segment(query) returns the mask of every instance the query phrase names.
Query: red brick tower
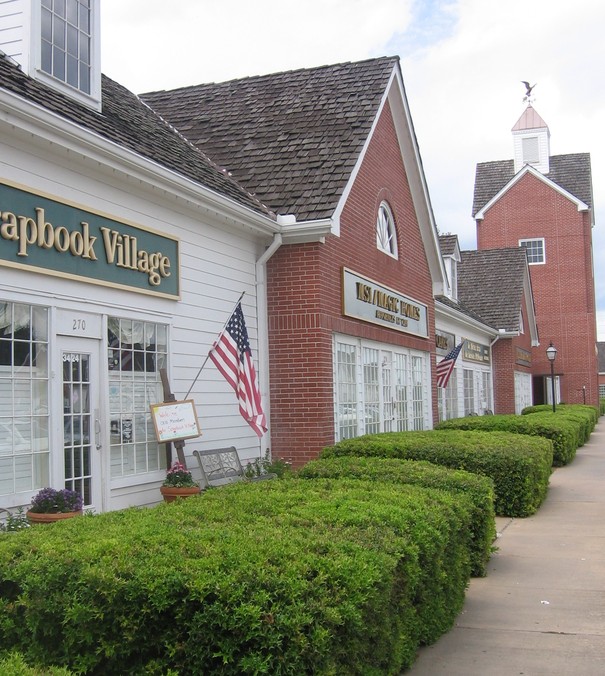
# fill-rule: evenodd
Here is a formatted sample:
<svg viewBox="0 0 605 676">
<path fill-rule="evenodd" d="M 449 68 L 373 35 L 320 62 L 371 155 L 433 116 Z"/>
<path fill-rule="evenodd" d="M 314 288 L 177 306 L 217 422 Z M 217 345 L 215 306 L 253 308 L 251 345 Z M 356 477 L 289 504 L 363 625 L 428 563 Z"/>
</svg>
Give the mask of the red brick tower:
<svg viewBox="0 0 605 676">
<path fill-rule="evenodd" d="M 596 352 L 596 317 L 591 230 L 594 224 L 590 159 L 589 153 L 550 156 L 550 133 L 546 124 L 530 103 L 513 128 L 514 160 L 478 163 L 475 184 L 473 213 L 477 226 L 477 246 L 479 250 L 523 245 L 527 250 L 541 346 L 532 348 L 533 403 L 551 402 L 550 364 L 545 353 L 551 341 L 558 351 L 554 365 L 556 398 L 562 402 L 598 405 L 598 370 Z"/>
</svg>

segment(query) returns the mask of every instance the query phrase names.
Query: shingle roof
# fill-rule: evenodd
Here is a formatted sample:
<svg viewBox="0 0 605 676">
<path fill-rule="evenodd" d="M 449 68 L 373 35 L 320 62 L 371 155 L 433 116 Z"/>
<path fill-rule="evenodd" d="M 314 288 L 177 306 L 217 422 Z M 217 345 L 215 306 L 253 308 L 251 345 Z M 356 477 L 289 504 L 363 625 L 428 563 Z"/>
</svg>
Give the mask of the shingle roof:
<svg viewBox="0 0 605 676">
<path fill-rule="evenodd" d="M 277 213 L 295 215 L 299 221 L 327 218 L 333 214 L 370 131 L 394 68 L 398 65 L 398 57 L 384 57 L 365 61 L 298 70 L 219 83 L 204 84 L 172 90 L 141 94 L 142 98 L 214 161 L 229 170 L 242 185 Z"/>
<path fill-rule="evenodd" d="M 527 263 L 525 249 L 518 247 L 477 251 L 473 250 L 461 252 L 461 262 L 458 269 L 458 295 L 461 303 L 481 317 L 487 325 L 509 331 L 516 331 L 520 329 L 519 323 L 524 289 L 524 276 Z"/>
<path fill-rule="evenodd" d="M 444 256 L 450 256 L 454 255 L 458 241 L 457 235 L 439 235 L 439 243 L 441 254 Z"/>
<path fill-rule="evenodd" d="M 460 300 L 456 301 L 442 295 L 435 296 L 435 300 L 451 308 L 456 310 L 470 318 L 495 330 L 495 327 L 491 326 L 485 319 L 474 312 L 463 303 Z"/>
<path fill-rule="evenodd" d="M 198 183 L 222 195 L 259 212 L 268 213 L 267 209 L 220 169 L 206 158 L 200 150 L 196 148 L 173 129 L 135 95 L 111 79 L 102 76 L 102 112 L 95 111 L 43 83 L 29 77 L 10 59 L 0 52 L 0 87 L 34 103 L 78 125 Z"/>
<path fill-rule="evenodd" d="M 550 180 L 586 204 L 591 209 L 593 204 L 590 153 L 578 153 L 576 154 L 556 155 L 549 158 L 549 173 L 544 175 Z M 503 160 L 482 163 L 478 164 L 476 170 L 472 216 L 474 216 L 514 177 L 514 160 Z"/>
</svg>

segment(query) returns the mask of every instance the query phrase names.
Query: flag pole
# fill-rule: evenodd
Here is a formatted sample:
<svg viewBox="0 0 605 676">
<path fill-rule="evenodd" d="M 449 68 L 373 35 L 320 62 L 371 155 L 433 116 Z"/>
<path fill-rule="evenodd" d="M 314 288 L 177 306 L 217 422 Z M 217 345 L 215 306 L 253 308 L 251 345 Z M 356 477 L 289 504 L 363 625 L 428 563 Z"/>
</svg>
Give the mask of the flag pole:
<svg viewBox="0 0 605 676">
<path fill-rule="evenodd" d="M 209 353 L 205 359 L 199 370 L 188 391 L 184 398 L 187 399 L 190 393 L 198 379 L 209 358 Z M 240 296 L 237 302 L 236 302 L 232 311 L 228 316 L 227 320 L 225 321 L 222 330 L 218 333 L 219 337 L 224 331 L 230 319 L 238 305 L 241 301 L 245 294 L 245 291 L 243 291 Z"/>
</svg>

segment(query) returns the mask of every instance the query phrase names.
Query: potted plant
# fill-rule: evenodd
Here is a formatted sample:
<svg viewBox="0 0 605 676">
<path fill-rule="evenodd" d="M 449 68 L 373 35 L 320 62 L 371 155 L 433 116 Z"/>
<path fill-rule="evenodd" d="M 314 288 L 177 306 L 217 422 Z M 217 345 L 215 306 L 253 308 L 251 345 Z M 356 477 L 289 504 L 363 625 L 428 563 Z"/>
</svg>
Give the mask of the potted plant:
<svg viewBox="0 0 605 676">
<path fill-rule="evenodd" d="M 50 523 L 55 521 L 73 517 L 82 514 L 82 497 L 78 492 L 67 489 L 56 489 L 47 487 L 40 490 L 33 499 L 30 508 L 26 514 L 29 521 L 33 523 Z"/>
<path fill-rule="evenodd" d="M 200 487 L 193 479 L 191 473 L 182 463 L 175 461 L 167 472 L 166 478 L 160 488 L 163 497 L 166 502 L 172 502 L 178 497 L 185 497 L 200 493 Z"/>
</svg>

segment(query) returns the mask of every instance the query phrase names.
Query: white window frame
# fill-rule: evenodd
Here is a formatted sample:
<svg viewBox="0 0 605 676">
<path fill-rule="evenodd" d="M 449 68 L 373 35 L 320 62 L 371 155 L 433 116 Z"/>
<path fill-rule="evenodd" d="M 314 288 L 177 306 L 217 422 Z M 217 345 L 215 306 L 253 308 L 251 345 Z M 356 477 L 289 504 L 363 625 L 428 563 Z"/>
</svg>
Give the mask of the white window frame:
<svg viewBox="0 0 605 676">
<path fill-rule="evenodd" d="M 387 202 L 383 201 L 379 206 L 376 224 L 376 236 L 377 248 L 384 253 L 396 259 L 398 258 L 397 233 L 395 223 L 392 212 Z"/>
<path fill-rule="evenodd" d="M 540 160 L 540 145 L 538 136 L 532 136 L 530 137 L 523 137 L 521 140 L 523 164 L 539 164 Z"/>
<path fill-rule="evenodd" d="M 374 342 L 343 335 L 335 335 L 333 341 L 334 369 L 334 405 L 335 439 L 339 440 L 371 433 L 430 429 L 432 417 L 430 383 L 430 361 L 427 353 L 397 346 Z"/>
<path fill-rule="evenodd" d="M 524 247 L 526 250 L 528 262 L 529 265 L 541 265 L 546 263 L 545 248 L 545 238 L 526 238 L 518 241 L 520 247 Z M 535 242 L 541 243 L 541 260 L 532 260 L 537 257 L 535 248 L 530 245 Z"/>
<path fill-rule="evenodd" d="M 101 64 L 100 41 L 100 0 L 89 0 L 90 6 L 90 93 L 68 84 L 67 79 L 61 79 L 42 69 L 42 11 L 41 2 L 32 2 L 31 45 L 35 77 L 58 90 L 88 106 L 101 111 Z"/>
</svg>

